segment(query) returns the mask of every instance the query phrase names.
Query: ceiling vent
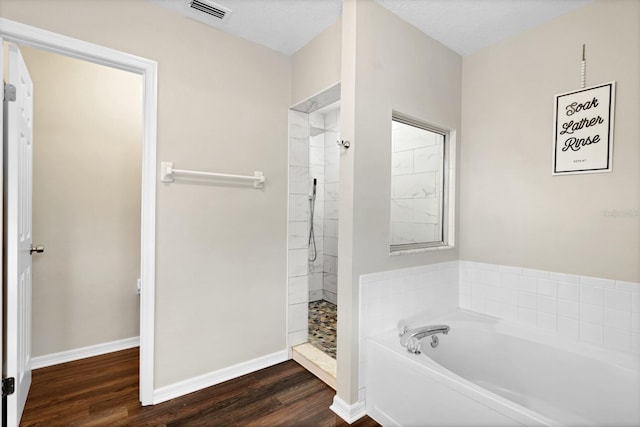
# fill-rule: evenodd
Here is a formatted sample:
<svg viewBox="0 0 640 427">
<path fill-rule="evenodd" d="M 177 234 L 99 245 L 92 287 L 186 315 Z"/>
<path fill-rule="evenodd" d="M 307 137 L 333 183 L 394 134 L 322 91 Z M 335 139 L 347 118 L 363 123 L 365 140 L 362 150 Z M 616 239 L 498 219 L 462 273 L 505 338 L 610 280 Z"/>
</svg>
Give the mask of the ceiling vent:
<svg viewBox="0 0 640 427">
<path fill-rule="evenodd" d="M 208 0 L 187 0 L 186 4 L 188 9 L 193 12 L 197 11 L 198 13 L 207 14 L 209 18 L 213 18 L 220 21 L 225 21 L 229 18 L 231 14 L 231 10 L 225 7 Z"/>
</svg>

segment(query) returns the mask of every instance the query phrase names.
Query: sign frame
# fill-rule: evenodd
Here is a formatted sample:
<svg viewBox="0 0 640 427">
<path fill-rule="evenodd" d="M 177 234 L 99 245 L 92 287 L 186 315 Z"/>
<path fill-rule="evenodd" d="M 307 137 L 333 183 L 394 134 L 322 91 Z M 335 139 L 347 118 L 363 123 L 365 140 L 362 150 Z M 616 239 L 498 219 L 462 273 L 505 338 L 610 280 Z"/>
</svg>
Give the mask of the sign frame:
<svg viewBox="0 0 640 427">
<path fill-rule="evenodd" d="M 554 99 L 554 115 L 552 165 L 552 175 L 562 175 L 612 172 L 613 142 L 616 82 L 612 81 L 556 95 Z"/>
</svg>

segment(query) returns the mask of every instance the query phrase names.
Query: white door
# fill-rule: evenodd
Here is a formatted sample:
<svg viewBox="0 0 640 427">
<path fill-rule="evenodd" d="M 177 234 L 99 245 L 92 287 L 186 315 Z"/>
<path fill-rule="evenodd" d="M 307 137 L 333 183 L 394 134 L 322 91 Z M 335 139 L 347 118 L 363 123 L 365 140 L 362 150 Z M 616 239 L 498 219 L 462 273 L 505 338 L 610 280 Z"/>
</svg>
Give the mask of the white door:
<svg viewBox="0 0 640 427">
<path fill-rule="evenodd" d="M 5 128 L 4 179 L 6 266 L 6 376 L 15 378 L 15 392 L 7 398 L 7 422 L 9 427 L 18 426 L 26 401 L 31 381 L 31 301 L 32 203 L 32 185 L 33 85 L 18 47 L 10 44 L 8 60 L 9 64 L 8 83 L 16 88 L 16 101 L 5 101 Z"/>
<path fill-rule="evenodd" d="M 2 286 L 0 289 L 0 314 L 0 334 L 4 331 L 3 325 L 4 309 L 3 301 L 4 295 L 4 277 L 2 280 Z M 2 99 L 0 99 L 0 137 L 2 137 L 3 145 L 4 147 L 4 139 L 5 135 L 4 130 L 4 103 Z M 0 69 L 4 74 L 4 64 L 5 60 L 4 53 L 4 43 L 2 37 L 0 37 Z M 4 378 L 3 344 L 4 339 L 0 337 L 0 367 Z M 2 420 L 5 420 L 5 404 L 1 405 L 0 414 Z M 3 260 L 3 245 L 0 245 L 0 260 Z M 1 208 L 0 211 L 0 224 L 3 224 L 3 213 Z M 0 98 L 3 98 L 4 92 L 2 87 L 0 87 Z M 0 85 L 4 85 L 4 78 L 0 78 Z M 0 181 L 3 181 L 3 173 L 0 173 Z M 0 157 L 3 157 L 3 150 L 0 150 Z M 1 166 L 4 162 L 0 162 Z M 3 183 L 0 187 L 3 188 Z"/>
</svg>

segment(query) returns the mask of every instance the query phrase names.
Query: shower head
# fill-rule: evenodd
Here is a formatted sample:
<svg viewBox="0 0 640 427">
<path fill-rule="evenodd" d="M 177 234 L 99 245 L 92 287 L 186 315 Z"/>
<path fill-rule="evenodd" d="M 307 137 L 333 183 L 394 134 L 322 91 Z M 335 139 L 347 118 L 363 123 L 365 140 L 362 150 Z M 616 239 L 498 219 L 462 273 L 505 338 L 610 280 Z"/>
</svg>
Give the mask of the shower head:
<svg viewBox="0 0 640 427">
<path fill-rule="evenodd" d="M 317 179 L 315 178 L 313 178 L 311 191 L 311 195 L 309 195 L 313 198 L 315 198 L 316 194 L 317 183 Z"/>
</svg>

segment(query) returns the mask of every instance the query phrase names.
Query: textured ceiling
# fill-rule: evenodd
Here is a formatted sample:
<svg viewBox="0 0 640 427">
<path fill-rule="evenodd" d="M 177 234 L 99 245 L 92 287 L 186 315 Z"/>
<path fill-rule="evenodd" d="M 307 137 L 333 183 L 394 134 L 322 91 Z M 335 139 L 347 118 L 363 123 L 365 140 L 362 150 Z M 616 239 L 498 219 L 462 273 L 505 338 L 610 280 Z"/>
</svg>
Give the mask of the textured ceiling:
<svg viewBox="0 0 640 427">
<path fill-rule="evenodd" d="M 291 55 L 301 48 L 336 21 L 341 13 L 342 0 L 213 0 L 214 2 L 231 10 L 230 18 L 224 22 L 219 22 L 202 15 L 188 12 L 185 6 L 186 0 L 150 0 L 150 1 L 214 27 L 226 32 L 268 47 L 287 55 Z"/>
<path fill-rule="evenodd" d="M 530 28 L 534 27 L 588 3 L 593 0 L 374 0 L 381 5 L 430 36 L 462 55 L 467 55 Z M 338 19 L 341 13 L 342 0 L 213 0 L 218 4 L 232 10 L 230 17 L 226 22 L 219 22 L 188 11 L 185 7 L 187 0 L 150 0 L 150 1 L 224 31 L 263 45 L 288 55 L 293 54 Z"/>
<path fill-rule="evenodd" d="M 593 0 L 375 0 L 381 5 L 453 50 L 464 56 L 543 23 L 591 2 Z"/>
</svg>

